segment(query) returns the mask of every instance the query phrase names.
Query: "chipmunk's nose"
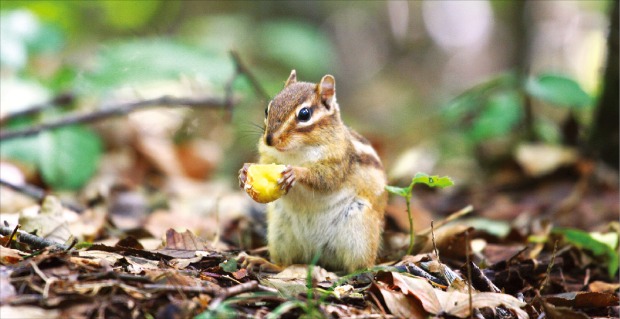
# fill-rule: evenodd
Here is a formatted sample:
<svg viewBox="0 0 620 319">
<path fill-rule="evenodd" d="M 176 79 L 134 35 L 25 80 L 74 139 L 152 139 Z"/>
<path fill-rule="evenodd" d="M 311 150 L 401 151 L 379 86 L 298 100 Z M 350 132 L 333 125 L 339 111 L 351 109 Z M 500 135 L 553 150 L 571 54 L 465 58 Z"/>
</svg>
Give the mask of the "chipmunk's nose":
<svg viewBox="0 0 620 319">
<path fill-rule="evenodd" d="M 273 141 L 273 134 L 271 133 L 267 133 L 269 134 L 266 134 L 265 138 L 265 142 L 267 146 L 274 146 L 272 145 Z"/>
</svg>

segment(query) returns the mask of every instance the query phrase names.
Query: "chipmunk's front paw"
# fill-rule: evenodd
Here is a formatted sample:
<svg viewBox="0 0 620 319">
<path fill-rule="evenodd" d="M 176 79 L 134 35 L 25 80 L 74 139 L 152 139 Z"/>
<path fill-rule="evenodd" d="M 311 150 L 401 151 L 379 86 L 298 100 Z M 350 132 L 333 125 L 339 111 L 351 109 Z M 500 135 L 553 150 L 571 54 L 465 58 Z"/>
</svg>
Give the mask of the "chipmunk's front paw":
<svg viewBox="0 0 620 319">
<path fill-rule="evenodd" d="M 239 186 L 242 190 L 243 189 L 247 180 L 247 173 L 248 169 L 252 163 L 245 163 L 241 169 L 239 171 L 239 177 L 238 175 L 239 182 Z"/>
<path fill-rule="evenodd" d="M 241 267 L 246 268 L 250 271 L 263 271 L 273 273 L 277 273 L 282 271 L 282 267 L 279 266 L 261 257 L 251 256 L 244 253 L 239 256 L 239 262 L 241 263 Z"/>
<path fill-rule="evenodd" d="M 282 177 L 278 180 L 278 186 L 279 184 L 281 190 L 284 190 L 286 194 L 295 184 L 297 179 L 296 178 L 295 170 L 293 166 L 289 165 L 288 164 L 282 173 Z"/>
</svg>

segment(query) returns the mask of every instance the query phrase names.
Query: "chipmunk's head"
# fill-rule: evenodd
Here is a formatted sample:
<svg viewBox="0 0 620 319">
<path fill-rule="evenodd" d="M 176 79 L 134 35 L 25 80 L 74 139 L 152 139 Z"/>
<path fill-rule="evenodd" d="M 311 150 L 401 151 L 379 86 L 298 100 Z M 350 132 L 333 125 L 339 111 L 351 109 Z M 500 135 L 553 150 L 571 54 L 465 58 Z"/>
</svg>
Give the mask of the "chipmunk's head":
<svg viewBox="0 0 620 319">
<path fill-rule="evenodd" d="M 295 70 L 292 70 L 283 90 L 270 101 L 265 111 L 265 130 L 262 143 L 279 151 L 295 150 L 303 146 L 316 146 L 331 142 L 330 139 L 337 138 L 336 130 L 340 129 L 342 125 L 335 93 L 335 78 L 330 75 L 325 75 L 318 84 L 297 81 Z"/>
</svg>

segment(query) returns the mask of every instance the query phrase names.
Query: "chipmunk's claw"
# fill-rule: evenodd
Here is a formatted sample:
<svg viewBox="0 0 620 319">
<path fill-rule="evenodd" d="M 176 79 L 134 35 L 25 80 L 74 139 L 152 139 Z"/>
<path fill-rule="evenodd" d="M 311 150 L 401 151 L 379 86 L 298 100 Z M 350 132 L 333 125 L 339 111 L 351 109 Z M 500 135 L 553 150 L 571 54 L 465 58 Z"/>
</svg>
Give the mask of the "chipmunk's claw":
<svg viewBox="0 0 620 319">
<path fill-rule="evenodd" d="M 245 163 L 241 169 L 239 171 L 239 177 L 238 175 L 239 182 L 239 186 L 242 190 L 245 186 L 245 185 L 247 178 L 247 172 L 250 165 L 253 165 L 250 163 Z"/>
<path fill-rule="evenodd" d="M 285 169 L 284 169 L 282 173 L 282 177 L 278 180 L 278 185 L 280 185 L 280 189 L 285 191 L 287 194 L 291 188 L 295 185 L 296 181 L 296 177 L 294 171 L 294 167 L 290 165 L 287 165 Z"/>
</svg>

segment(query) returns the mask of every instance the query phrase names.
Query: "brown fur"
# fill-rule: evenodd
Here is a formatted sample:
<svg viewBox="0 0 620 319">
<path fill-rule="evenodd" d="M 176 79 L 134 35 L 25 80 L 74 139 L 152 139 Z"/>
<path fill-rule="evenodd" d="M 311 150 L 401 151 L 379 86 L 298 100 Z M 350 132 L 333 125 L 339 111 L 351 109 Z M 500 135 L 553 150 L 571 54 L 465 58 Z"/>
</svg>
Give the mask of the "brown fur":
<svg viewBox="0 0 620 319">
<path fill-rule="evenodd" d="M 366 139 L 341 123 L 339 107 L 335 98 L 335 80 L 329 75 L 324 77 L 319 84 L 296 81 L 296 74 L 292 71 L 284 89 L 270 103 L 265 133 L 259 144 L 260 162 L 291 165 L 296 182 L 287 195 L 268 205 L 268 237 L 270 254 L 273 261 L 284 266 L 294 263 L 309 263 L 315 253 L 322 253 L 318 264 L 330 269 L 351 271 L 373 265 L 379 245 L 387 196 L 384 190 L 385 176 L 380 160 Z M 313 110 L 312 119 L 304 123 L 297 119 L 297 112 L 303 104 Z M 271 147 L 265 144 L 267 134 L 272 134 Z"/>
</svg>

